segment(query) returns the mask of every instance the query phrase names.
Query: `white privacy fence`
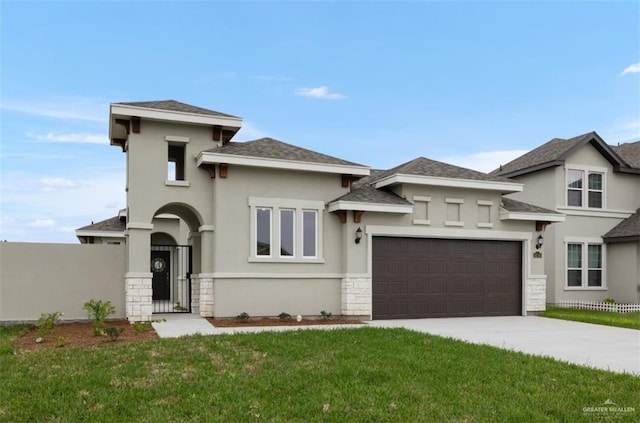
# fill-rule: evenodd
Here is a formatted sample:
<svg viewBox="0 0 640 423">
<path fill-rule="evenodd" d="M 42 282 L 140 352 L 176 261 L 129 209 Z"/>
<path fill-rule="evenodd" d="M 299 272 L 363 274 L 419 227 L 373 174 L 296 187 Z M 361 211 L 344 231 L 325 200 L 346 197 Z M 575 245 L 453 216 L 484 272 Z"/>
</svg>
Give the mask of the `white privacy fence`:
<svg viewBox="0 0 640 423">
<path fill-rule="evenodd" d="M 602 302 L 588 301 L 567 300 L 565 301 L 560 301 L 554 305 L 559 307 L 603 311 L 625 313 L 636 312 L 640 311 L 640 304 L 629 304 L 607 303 Z"/>
</svg>

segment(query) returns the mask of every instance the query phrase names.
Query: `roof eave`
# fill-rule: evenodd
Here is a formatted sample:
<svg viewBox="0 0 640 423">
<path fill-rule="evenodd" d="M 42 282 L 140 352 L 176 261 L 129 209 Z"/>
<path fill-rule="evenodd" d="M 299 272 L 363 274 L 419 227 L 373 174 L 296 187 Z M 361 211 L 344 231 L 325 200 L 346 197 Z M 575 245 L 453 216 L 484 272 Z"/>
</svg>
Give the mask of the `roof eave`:
<svg viewBox="0 0 640 423">
<path fill-rule="evenodd" d="M 137 117 L 155 120 L 195 124 L 200 125 L 211 125 L 240 129 L 242 125 L 242 118 L 229 116 L 203 114 L 152 108 L 112 103 L 110 106 L 110 118 L 121 117 Z"/>
<path fill-rule="evenodd" d="M 603 237 L 604 242 L 607 243 L 614 243 L 629 242 L 633 242 L 637 241 L 640 242 L 640 235 L 631 235 L 629 236 L 618 236 L 606 237 L 608 236 Z"/>
<path fill-rule="evenodd" d="M 408 184 L 436 186 L 473 189 L 495 191 L 503 193 L 513 193 L 523 191 L 523 184 L 515 182 L 508 182 L 447 178 L 443 177 L 423 176 L 399 174 L 393 174 L 377 181 L 373 185 L 377 189 L 389 186 L 401 184 Z"/>
<path fill-rule="evenodd" d="M 209 164 L 230 164 L 235 165 L 266 168 L 292 170 L 313 172 L 367 176 L 370 174 L 370 168 L 365 166 L 308 162 L 250 156 L 244 156 L 228 154 L 214 153 L 205 151 L 199 153 L 196 159 L 198 167 Z"/>
<path fill-rule="evenodd" d="M 565 215 L 561 214 L 526 212 L 515 212 L 502 209 L 500 211 L 500 220 L 510 220 L 533 221 L 560 222 L 565 222 Z"/>
<path fill-rule="evenodd" d="M 503 173 L 498 172 L 499 176 L 505 177 L 507 178 L 511 178 L 535 172 L 549 168 L 554 167 L 560 166 L 564 165 L 565 161 L 563 160 L 555 160 L 524 168 L 509 172 Z"/>
<path fill-rule="evenodd" d="M 408 204 L 407 205 L 395 204 L 361 202 L 338 200 L 329 204 L 328 209 L 329 212 L 342 211 L 364 211 L 388 213 L 408 214 L 413 212 L 413 206 Z"/>
</svg>

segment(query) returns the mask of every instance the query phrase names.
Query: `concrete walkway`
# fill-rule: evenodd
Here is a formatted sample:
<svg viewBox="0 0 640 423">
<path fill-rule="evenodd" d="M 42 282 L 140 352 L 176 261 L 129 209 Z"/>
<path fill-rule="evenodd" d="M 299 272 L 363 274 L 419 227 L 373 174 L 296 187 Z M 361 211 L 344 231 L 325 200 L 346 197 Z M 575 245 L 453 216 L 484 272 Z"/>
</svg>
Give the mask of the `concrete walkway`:
<svg viewBox="0 0 640 423">
<path fill-rule="evenodd" d="M 153 316 L 155 320 L 166 319 L 162 322 L 154 322 L 151 324 L 160 338 L 174 338 L 196 334 L 207 335 L 213 335 L 221 333 L 204 318 L 196 314 L 182 313 L 175 313 L 173 314 L 157 314 Z"/>
<path fill-rule="evenodd" d="M 623 373 L 629 373 L 640 376 L 640 331 L 629 329 L 532 316 L 511 316 L 505 317 L 452 318 L 371 321 L 370 325 L 376 327 L 400 327 L 478 344 L 485 344 L 505 349 L 536 355 L 548 356 L 563 361 L 585 366 Z"/>
</svg>

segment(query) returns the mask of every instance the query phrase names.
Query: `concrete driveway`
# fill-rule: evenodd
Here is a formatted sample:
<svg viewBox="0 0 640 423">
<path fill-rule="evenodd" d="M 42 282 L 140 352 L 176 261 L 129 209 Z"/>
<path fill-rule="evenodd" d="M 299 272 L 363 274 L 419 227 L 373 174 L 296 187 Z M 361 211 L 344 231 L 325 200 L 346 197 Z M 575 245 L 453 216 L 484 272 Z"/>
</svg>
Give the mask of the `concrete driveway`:
<svg viewBox="0 0 640 423">
<path fill-rule="evenodd" d="M 563 361 L 620 373 L 630 373 L 640 377 L 640 331 L 635 330 L 576 322 L 533 316 L 511 316 L 505 317 L 451 318 L 398 320 L 380 320 L 368 322 L 373 327 L 401 327 L 416 331 L 452 338 L 478 344 L 486 344 L 505 349 L 519 351 L 530 354 L 547 356 Z"/>
</svg>

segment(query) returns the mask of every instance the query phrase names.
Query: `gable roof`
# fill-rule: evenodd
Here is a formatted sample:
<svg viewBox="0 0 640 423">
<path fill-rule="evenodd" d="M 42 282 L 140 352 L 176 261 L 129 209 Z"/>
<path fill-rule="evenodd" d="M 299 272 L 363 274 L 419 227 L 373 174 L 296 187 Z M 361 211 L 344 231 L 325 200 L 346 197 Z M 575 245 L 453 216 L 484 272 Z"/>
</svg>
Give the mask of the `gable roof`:
<svg viewBox="0 0 640 423">
<path fill-rule="evenodd" d="M 632 143 L 626 143 L 616 146 L 612 146 L 612 149 L 630 166 L 637 169 L 640 169 L 640 140 Z"/>
<path fill-rule="evenodd" d="M 640 207 L 636 212 L 626 219 L 622 221 L 603 236 L 604 241 L 607 242 L 640 241 Z"/>
<path fill-rule="evenodd" d="M 439 186 L 480 189 L 500 191 L 505 193 L 522 191 L 523 184 L 506 178 L 477 171 L 425 158 L 420 157 L 382 173 L 373 183 L 376 188 L 405 183 L 413 184 Z"/>
<path fill-rule="evenodd" d="M 260 139 L 244 142 L 232 142 L 203 151 L 197 157 L 197 165 L 221 163 L 274 168 L 334 173 L 351 174 L 365 176 L 369 175 L 369 167 L 286 143 L 272 138 L 260 138 Z"/>
<path fill-rule="evenodd" d="M 376 189 L 371 183 L 379 178 L 386 171 L 380 170 L 372 170 L 370 175 L 352 183 L 350 192 L 332 201 L 332 203 L 339 202 L 374 204 L 402 206 L 413 206 L 412 203 L 392 192 L 382 189 Z"/>
<path fill-rule="evenodd" d="M 528 203 L 520 201 L 505 197 L 503 197 L 501 201 L 501 206 L 506 210 L 511 212 L 528 213 L 535 213 L 556 214 L 561 215 L 561 213 L 556 212 L 552 210 L 544 208 Z"/>
<path fill-rule="evenodd" d="M 151 109 L 172 111 L 205 115 L 237 118 L 239 117 L 203 108 L 176 101 L 176 100 L 168 99 L 170 100 L 150 101 L 124 102 L 112 103 L 115 104 Z"/>
<path fill-rule="evenodd" d="M 513 177 L 533 172 L 551 167 L 563 165 L 567 157 L 585 144 L 590 143 L 611 163 L 617 168 L 624 168 L 629 167 L 614 151 L 611 146 L 607 145 L 601 137 L 594 131 L 568 139 L 555 138 L 502 166 L 498 169 L 494 170 L 491 174 L 507 177 Z"/>
<path fill-rule="evenodd" d="M 418 158 L 402 164 L 384 172 L 377 180 L 380 180 L 394 174 L 398 174 L 418 176 L 429 176 L 443 178 L 463 179 L 483 181 L 506 182 L 515 182 L 503 177 L 492 175 L 466 168 L 461 167 L 438 161 L 433 160 L 423 157 Z"/>
</svg>

